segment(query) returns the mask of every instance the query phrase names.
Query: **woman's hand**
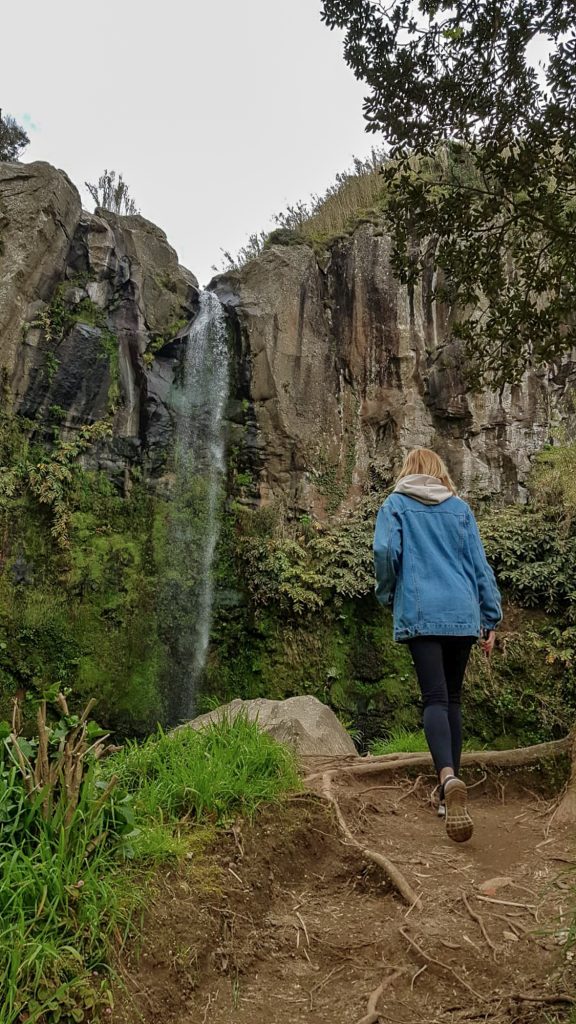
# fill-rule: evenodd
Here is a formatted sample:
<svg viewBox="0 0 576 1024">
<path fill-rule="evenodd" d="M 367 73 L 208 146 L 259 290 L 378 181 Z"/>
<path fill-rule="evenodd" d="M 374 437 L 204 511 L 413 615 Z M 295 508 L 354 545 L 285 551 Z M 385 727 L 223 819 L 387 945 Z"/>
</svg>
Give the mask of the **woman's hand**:
<svg viewBox="0 0 576 1024">
<path fill-rule="evenodd" d="M 486 656 L 490 656 L 494 648 L 495 642 L 496 634 L 494 630 L 490 630 L 485 634 L 483 635 L 480 641 L 480 644 L 483 652 Z"/>
</svg>

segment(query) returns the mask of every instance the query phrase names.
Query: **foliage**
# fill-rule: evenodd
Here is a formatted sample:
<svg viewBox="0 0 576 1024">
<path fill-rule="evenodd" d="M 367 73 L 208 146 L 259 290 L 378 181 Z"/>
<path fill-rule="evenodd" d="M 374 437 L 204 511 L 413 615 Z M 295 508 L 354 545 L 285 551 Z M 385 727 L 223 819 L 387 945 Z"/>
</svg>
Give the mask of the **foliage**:
<svg viewBox="0 0 576 1024">
<path fill-rule="evenodd" d="M 49 723 L 41 712 L 39 737 L 27 740 L 13 733 L 5 742 L 5 760 L 0 762 L 0 821 L 3 827 L 0 848 L 0 982 L 3 996 L 0 1024 L 49 1024 L 87 1020 L 111 1009 L 108 977 L 114 954 L 126 939 L 134 912 L 143 904 L 147 879 L 142 869 L 193 852 L 195 861 L 201 848 L 199 822 L 226 821 L 237 812 L 253 813 L 260 802 L 274 799 L 299 785 L 293 756 L 243 718 L 197 733 L 187 730 L 171 736 L 150 737 L 140 748 L 135 743 L 101 762 L 105 737 L 87 718 L 70 715 L 62 697 L 58 698 L 61 717 Z M 57 768 L 70 754 L 74 768 L 69 774 Z M 63 783 L 74 780 L 67 801 Z"/>
<path fill-rule="evenodd" d="M 0 161 L 15 161 L 20 155 L 22 151 L 29 143 L 29 137 L 25 131 L 12 116 L 8 115 L 2 116 L 2 111 L 0 108 Z"/>
<path fill-rule="evenodd" d="M 98 780 L 97 757 L 104 751 L 101 730 L 69 714 L 64 700 L 60 708 L 63 716 L 48 724 L 44 708 L 39 714 L 40 734 L 36 739 L 25 739 L 18 734 L 18 725 L 8 737 L 4 727 L 4 757 L 0 759 L 0 819 L 3 827 L 0 848 L 0 985 L 3 995 L 0 1024 L 12 1024 L 25 1018 L 29 1023 L 54 1024 L 59 1020 L 82 1021 L 87 1014 L 110 1007 L 109 999 L 98 972 L 114 933 L 125 928 L 136 900 L 134 891 L 123 893 L 113 874 L 113 852 L 131 826 L 127 802 L 112 794 L 113 786 Z M 71 767 L 68 775 L 62 774 L 63 758 Z"/>
<path fill-rule="evenodd" d="M 111 426 L 106 420 L 82 426 L 72 440 L 59 440 L 48 456 L 30 469 L 29 482 L 31 491 L 41 504 L 49 505 L 52 515 L 51 534 L 61 548 L 70 548 L 69 531 L 70 519 L 72 514 L 70 495 L 77 470 L 77 460 L 79 455 L 94 444 L 111 436 Z"/>
<path fill-rule="evenodd" d="M 526 506 L 514 506 L 494 512 L 482 524 L 482 534 L 487 552 L 500 580 L 517 603 L 528 608 L 543 607 L 546 611 L 555 615 L 561 624 L 571 626 L 576 619 L 576 496 L 574 490 L 574 480 L 576 472 L 576 445 L 547 448 L 537 459 L 531 483 L 531 502 Z"/>
<path fill-rule="evenodd" d="M 133 199 L 130 195 L 129 187 L 120 172 L 116 181 L 116 171 L 106 171 L 99 178 L 97 184 L 84 182 L 97 208 L 104 209 L 119 215 L 135 215 L 139 212 Z"/>
<path fill-rule="evenodd" d="M 368 498 L 354 514 L 326 525 L 301 523 L 290 527 L 272 513 L 255 514 L 239 509 L 236 555 L 240 562 L 244 582 L 256 604 L 274 604 L 298 614 L 320 608 L 332 598 L 339 602 L 344 598 L 363 596 L 373 588 L 372 543 L 374 511 L 374 502 Z"/>
<path fill-rule="evenodd" d="M 411 284 L 430 262 L 439 271 L 437 294 L 459 308 L 461 321 L 453 331 L 467 343 L 469 359 L 474 359 L 475 379 L 499 384 L 518 379 L 525 366 L 550 361 L 575 346 L 576 334 L 572 313 L 576 269 L 571 255 L 576 216 L 576 154 L 572 99 L 576 81 L 576 14 L 568 0 L 509 0 L 496 6 L 493 2 L 397 0 L 385 5 L 366 0 L 324 0 L 322 16 L 328 26 L 345 31 L 344 59 L 369 88 L 364 107 L 369 130 L 383 132 L 392 159 L 385 169 L 386 217 L 394 238 L 396 270 Z M 545 38 L 550 49 L 539 77 L 530 58 L 530 43 Z"/>
</svg>

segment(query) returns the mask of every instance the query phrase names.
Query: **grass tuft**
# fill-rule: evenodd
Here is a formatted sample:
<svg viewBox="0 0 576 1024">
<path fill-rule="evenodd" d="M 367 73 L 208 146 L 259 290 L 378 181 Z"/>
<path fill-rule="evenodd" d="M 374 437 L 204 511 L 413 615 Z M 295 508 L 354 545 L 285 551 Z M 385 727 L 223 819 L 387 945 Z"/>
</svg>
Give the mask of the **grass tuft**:
<svg viewBox="0 0 576 1024">
<path fill-rule="evenodd" d="M 130 931 L 132 916 L 143 903 L 149 870 L 167 859 L 177 859 L 193 852 L 197 860 L 213 834 L 210 827 L 237 814 L 252 815 L 261 802 L 273 800 L 300 785 L 294 755 L 243 718 L 227 722 L 196 732 L 189 730 L 150 738 L 141 744 L 133 743 L 104 761 L 88 765 L 73 814 L 50 820 L 42 812 L 46 794 L 28 792 L 20 769 L 11 763 L 8 745 L 0 765 L 0 961 L 0 1024 L 44 1024 L 88 1020 L 111 1009 L 107 974 L 113 945 L 120 946 Z M 118 780 L 106 804 L 101 799 L 113 776 Z"/>
</svg>

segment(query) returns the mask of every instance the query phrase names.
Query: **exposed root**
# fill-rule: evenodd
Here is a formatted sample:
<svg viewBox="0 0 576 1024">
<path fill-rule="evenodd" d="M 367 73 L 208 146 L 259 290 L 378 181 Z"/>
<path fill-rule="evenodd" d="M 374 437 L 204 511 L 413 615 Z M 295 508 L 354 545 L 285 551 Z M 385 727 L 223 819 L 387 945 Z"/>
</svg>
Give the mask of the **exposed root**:
<svg viewBox="0 0 576 1024">
<path fill-rule="evenodd" d="M 475 991 L 460 975 L 460 974 L 451 967 L 443 962 L 428 955 L 414 940 L 405 929 L 400 929 L 400 933 L 406 940 L 419 954 L 423 959 L 440 967 L 449 973 L 476 998 L 484 1002 L 489 1002 L 487 997 Z"/>
<path fill-rule="evenodd" d="M 513 1000 L 525 1002 L 532 1002 L 544 1005 L 551 1005 L 561 1003 L 569 1005 L 576 1005 L 576 997 L 566 993 L 560 993 L 553 995 L 534 995 L 523 993 L 512 993 L 507 997 Z"/>
<path fill-rule="evenodd" d="M 465 894 L 463 892 L 462 897 L 465 906 L 472 919 L 477 922 L 481 930 L 483 936 L 486 942 L 493 952 L 494 956 L 497 952 L 497 948 L 489 936 L 485 927 L 484 922 L 480 914 L 473 910 L 469 903 Z"/>
<path fill-rule="evenodd" d="M 405 972 L 404 968 L 395 971 L 384 979 L 381 983 L 371 994 L 368 1000 L 368 1005 L 367 1012 L 356 1024 L 378 1024 L 380 1016 L 377 1010 L 377 1004 L 385 989 L 391 985 L 401 974 Z"/>
<path fill-rule="evenodd" d="M 385 856 L 364 846 L 352 833 L 346 822 L 337 799 L 332 790 L 332 780 L 334 772 L 325 772 L 322 776 L 321 792 L 324 798 L 333 806 L 339 826 L 349 843 L 357 848 L 362 854 L 364 858 L 378 865 L 383 871 L 388 879 L 407 904 L 411 906 L 416 903 L 418 896 L 400 870 Z"/>
<path fill-rule="evenodd" d="M 548 759 L 562 757 L 570 752 L 572 743 L 571 736 L 563 739 L 516 749 L 485 751 L 463 752 L 461 765 L 485 767 L 490 766 L 500 768 L 521 767 L 531 765 Z M 343 776 L 349 774 L 356 776 L 373 775 L 408 767 L 429 767 L 433 764 L 430 755 L 409 753 L 362 757 L 344 764 L 336 763 L 340 760 L 336 758 L 330 767 L 332 772 Z M 326 772 L 326 768 L 322 771 L 314 771 L 307 775 L 307 781 L 322 778 Z"/>
</svg>

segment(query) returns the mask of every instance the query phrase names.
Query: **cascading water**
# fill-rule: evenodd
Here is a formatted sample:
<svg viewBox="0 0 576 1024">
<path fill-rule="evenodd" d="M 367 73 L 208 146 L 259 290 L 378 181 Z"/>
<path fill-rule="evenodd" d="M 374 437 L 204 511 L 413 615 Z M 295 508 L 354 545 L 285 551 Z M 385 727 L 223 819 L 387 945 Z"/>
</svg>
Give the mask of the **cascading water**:
<svg viewBox="0 0 576 1024">
<path fill-rule="evenodd" d="M 229 362 L 224 309 L 213 292 L 204 291 L 200 297 L 200 307 L 189 334 L 182 383 L 174 390 L 172 402 L 176 418 L 175 491 L 168 533 L 170 577 L 170 607 L 173 629 L 172 653 L 174 666 L 170 717 L 180 719 L 192 717 L 196 709 L 198 688 L 205 665 L 209 641 L 214 591 L 213 564 L 219 529 L 219 510 L 225 467 L 225 436 L 223 420 L 229 385 Z"/>
</svg>

